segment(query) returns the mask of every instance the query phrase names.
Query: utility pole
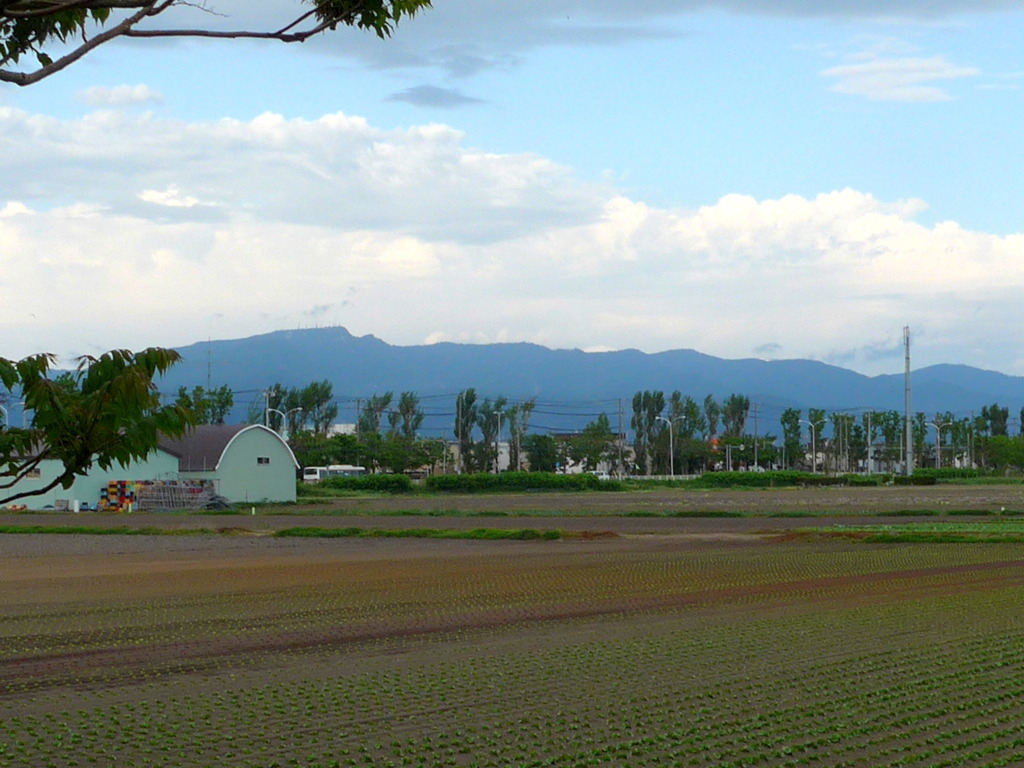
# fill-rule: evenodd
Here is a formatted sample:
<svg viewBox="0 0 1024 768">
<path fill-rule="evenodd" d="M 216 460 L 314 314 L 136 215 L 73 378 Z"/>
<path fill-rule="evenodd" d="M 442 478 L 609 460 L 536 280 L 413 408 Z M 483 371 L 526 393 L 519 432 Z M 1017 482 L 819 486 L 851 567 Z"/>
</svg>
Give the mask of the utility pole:
<svg viewBox="0 0 1024 768">
<path fill-rule="evenodd" d="M 913 473 L 913 447 L 912 424 L 911 391 L 911 369 L 910 346 L 910 327 L 905 325 L 904 330 L 905 359 L 905 475 L 910 477 Z"/>
<path fill-rule="evenodd" d="M 754 443 L 754 459 L 755 471 L 759 467 L 758 458 L 758 411 L 759 405 L 755 402 L 752 406 L 754 411 L 754 422 L 755 426 Z"/>
<path fill-rule="evenodd" d="M 866 466 L 867 474 L 872 475 L 872 443 L 871 420 L 872 411 L 868 410 L 866 416 L 866 441 L 867 447 Z"/>
<path fill-rule="evenodd" d="M 498 474 L 500 461 L 500 444 L 501 422 L 501 410 L 496 410 L 497 422 L 497 430 L 495 438 L 495 448 L 496 452 L 495 459 L 495 474 Z"/>
<path fill-rule="evenodd" d="M 459 392 L 457 396 L 456 411 L 456 434 L 458 446 L 458 452 L 459 460 L 456 469 L 456 474 L 461 475 L 463 467 L 463 451 L 462 428 L 462 420 L 461 413 L 463 393 Z"/>
</svg>

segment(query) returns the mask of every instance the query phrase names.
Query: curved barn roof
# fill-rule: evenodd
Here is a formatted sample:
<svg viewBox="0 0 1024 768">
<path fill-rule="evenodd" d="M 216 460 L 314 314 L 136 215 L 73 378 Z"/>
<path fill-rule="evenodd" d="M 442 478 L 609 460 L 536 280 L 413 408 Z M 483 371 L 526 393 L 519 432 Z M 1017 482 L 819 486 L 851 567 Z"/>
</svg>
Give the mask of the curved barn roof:
<svg viewBox="0 0 1024 768">
<path fill-rule="evenodd" d="M 241 425 L 201 425 L 191 428 L 184 436 L 177 438 L 161 436 L 158 444 L 161 449 L 179 458 L 179 472 L 197 471 L 215 471 L 229 447 L 242 433 L 254 430 L 263 430 L 281 442 L 288 451 L 294 464 L 298 468 L 298 463 L 288 444 L 273 430 L 258 424 L 245 424 Z"/>
</svg>

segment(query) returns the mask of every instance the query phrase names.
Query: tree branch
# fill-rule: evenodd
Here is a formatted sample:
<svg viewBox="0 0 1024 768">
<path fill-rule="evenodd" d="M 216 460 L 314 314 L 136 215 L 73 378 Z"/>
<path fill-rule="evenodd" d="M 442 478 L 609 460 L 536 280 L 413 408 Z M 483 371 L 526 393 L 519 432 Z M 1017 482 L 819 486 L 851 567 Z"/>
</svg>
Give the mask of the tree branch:
<svg viewBox="0 0 1024 768">
<path fill-rule="evenodd" d="M 32 491 L 19 492 L 0 499 L 0 504 L 5 504 L 18 499 L 34 496 L 43 495 L 62 483 L 63 476 L 57 478 L 43 488 Z"/>
<path fill-rule="evenodd" d="M 31 85 L 69 66 L 97 47 L 113 39 L 123 35 L 136 24 L 149 16 L 157 15 L 171 6 L 175 0 L 163 0 L 159 3 L 155 0 L 145 0 L 146 6 L 109 29 L 84 42 L 70 53 L 31 73 L 15 72 L 0 70 L 0 81 L 10 82 L 20 86 Z"/>
<path fill-rule="evenodd" d="M 9 481 L 0 483 L 0 489 L 6 489 L 12 487 L 22 480 L 27 477 L 30 472 L 38 467 L 46 456 L 46 452 L 44 449 L 40 454 L 25 462 L 13 470 L 13 475 L 9 474 L 10 470 L 4 475 L 13 478 Z"/>
</svg>

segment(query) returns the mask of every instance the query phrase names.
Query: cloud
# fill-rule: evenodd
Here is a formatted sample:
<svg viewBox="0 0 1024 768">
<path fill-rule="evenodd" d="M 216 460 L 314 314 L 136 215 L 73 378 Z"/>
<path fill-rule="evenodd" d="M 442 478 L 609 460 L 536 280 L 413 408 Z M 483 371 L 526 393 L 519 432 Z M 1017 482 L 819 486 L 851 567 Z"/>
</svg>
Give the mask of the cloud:
<svg viewBox="0 0 1024 768">
<path fill-rule="evenodd" d="M 948 101 L 952 97 L 934 82 L 977 76 L 981 71 L 971 67 L 959 67 L 949 63 L 941 55 L 927 58 L 871 58 L 865 61 L 832 67 L 821 72 L 821 76 L 837 80 L 830 90 L 840 93 L 862 96 L 877 101 L 929 102 Z"/>
<path fill-rule="evenodd" d="M 199 199 L 188 195 L 183 195 L 177 187 L 173 185 L 162 191 L 156 190 L 145 190 L 139 193 L 139 199 L 149 203 L 174 208 L 191 208 L 200 204 Z"/>
<path fill-rule="evenodd" d="M 162 103 L 163 95 L 145 85 L 121 85 L 113 87 L 94 86 L 77 92 L 75 96 L 78 101 L 91 107 L 118 108 Z"/>
<path fill-rule="evenodd" d="M 229 338 L 309 323 L 337 324 L 402 345 L 429 341 L 530 341 L 557 347 L 666 349 L 689 348 L 732 358 L 790 350 L 824 350 L 817 355 L 875 373 L 898 367 L 889 342 L 907 322 L 931 347 L 915 350 L 915 365 L 955 360 L 1024 374 L 1009 328 L 1024 322 L 1024 234 L 998 236 L 945 221 L 928 226 L 917 220 L 927 205 L 915 199 L 885 201 L 855 189 L 764 199 L 733 193 L 691 210 L 658 209 L 609 187 L 592 185 L 541 156 L 490 153 L 466 145 L 461 134 L 438 124 L 383 131 L 354 116 L 332 115 L 309 121 L 266 115 L 247 121 L 188 122 L 103 112 L 67 122 L 0 108 L 0 145 L 5 185 L 0 207 L 0 325 L 5 328 L 0 355 L 14 357 L 46 349 L 59 351 L 186 344 L 209 335 L 209 318 L 217 313 L 216 335 Z M 196 210 L 216 210 L 217 218 L 189 215 Z"/>
<path fill-rule="evenodd" d="M 480 99 L 467 96 L 456 90 L 426 85 L 422 85 L 405 89 L 390 96 L 388 101 L 405 102 L 416 106 L 427 107 L 454 108 L 483 103 Z"/>
<path fill-rule="evenodd" d="M 248 121 L 231 120 L 191 123 L 129 113 L 99 112 L 66 122 L 0 106 L 0 156 L 4 156 L 4 197 L 28 204 L 43 200 L 48 205 L 68 203 L 68 190 L 75 190 L 76 201 L 103 207 L 113 213 L 142 217 L 221 218 L 229 210 L 268 221 L 356 229 L 398 227 L 408 236 L 478 242 L 501 239 L 525 226 L 540 228 L 590 220 L 600 214 L 602 189 L 573 181 L 571 170 L 536 155 L 495 155 L 464 145 L 462 133 L 444 125 L 433 124 L 389 131 L 371 127 L 361 118 L 336 113 L 310 121 L 265 114 Z"/>
</svg>

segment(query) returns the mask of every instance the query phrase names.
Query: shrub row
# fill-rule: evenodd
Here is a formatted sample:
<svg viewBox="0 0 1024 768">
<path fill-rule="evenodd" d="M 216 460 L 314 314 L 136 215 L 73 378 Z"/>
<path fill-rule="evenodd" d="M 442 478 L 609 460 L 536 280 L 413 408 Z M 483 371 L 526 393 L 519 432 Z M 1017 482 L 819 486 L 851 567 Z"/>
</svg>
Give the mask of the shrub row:
<svg viewBox="0 0 1024 768">
<path fill-rule="evenodd" d="M 332 476 L 321 481 L 319 485 L 334 489 L 353 491 L 371 491 L 396 494 L 401 493 L 407 493 L 413 490 L 412 480 L 404 474 L 373 474 L 357 477 Z"/>
<path fill-rule="evenodd" d="M 862 475 L 849 474 L 843 475 L 826 475 L 795 471 L 771 471 L 767 472 L 716 472 L 706 473 L 690 482 L 691 487 L 726 488 L 762 488 L 775 487 L 874 486 L 882 485 L 891 481 L 893 476 L 886 474 Z"/>
<path fill-rule="evenodd" d="M 947 467 L 945 468 L 923 467 L 914 468 L 913 477 L 932 477 L 940 480 L 977 478 L 991 475 L 991 472 L 984 470 L 968 468 L 957 468 Z"/>
<path fill-rule="evenodd" d="M 576 474 L 570 475 L 540 472 L 506 472 L 497 474 L 481 473 L 457 475 L 437 475 L 426 478 L 426 488 L 435 491 L 459 493 L 474 493 L 552 490 L 565 491 L 600 490 L 622 490 L 622 483 L 612 480 L 602 480 L 592 474 Z"/>
</svg>

